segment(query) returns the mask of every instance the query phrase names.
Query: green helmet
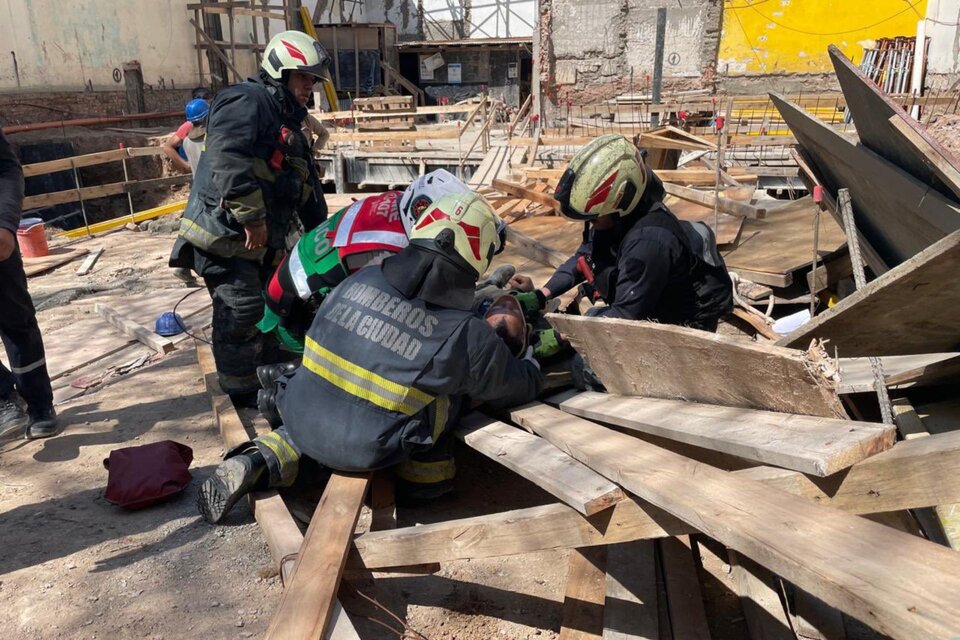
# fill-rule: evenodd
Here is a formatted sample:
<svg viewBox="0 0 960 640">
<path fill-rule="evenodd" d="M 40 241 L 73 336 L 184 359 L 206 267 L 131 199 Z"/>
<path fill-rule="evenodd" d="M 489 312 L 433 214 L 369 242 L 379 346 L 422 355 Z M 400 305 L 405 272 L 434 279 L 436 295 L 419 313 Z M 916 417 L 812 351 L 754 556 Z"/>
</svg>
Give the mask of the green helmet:
<svg viewBox="0 0 960 640">
<path fill-rule="evenodd" d="M 636 207 L 644 193 L 648 180 L 648 172 L 638 148 L 622 135 L 612 134 L 599 137 L 585 146 L 573 157 L 558 184 L 555 195 L 561 206 L 561 215 L 574 220 L 592 220 L 601 216 L 614 214 L 627 215 Z"/>
</svg>

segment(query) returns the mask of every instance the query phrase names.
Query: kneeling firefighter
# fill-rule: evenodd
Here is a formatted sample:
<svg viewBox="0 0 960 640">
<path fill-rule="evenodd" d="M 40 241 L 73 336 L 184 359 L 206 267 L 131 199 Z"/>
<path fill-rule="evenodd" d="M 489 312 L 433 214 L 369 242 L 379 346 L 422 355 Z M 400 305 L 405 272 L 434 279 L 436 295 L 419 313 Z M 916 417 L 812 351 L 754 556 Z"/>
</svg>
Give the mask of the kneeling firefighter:
<svg viewBox="0 0 960 640">
<path fill-rule="evenodd" d="M 254 488 L 292 486 L 305 459 L 338 471 L 360 472 L 396 466 L 398 500 L 414 501 L 432 499 L 451 492 L 455 468 L 452 456 L 452 426 L 476 401 L 503 408 L 534 400 L 542 386 L 542 376 L 529 348 L 525 357 L 518 360 L 489 325 L 471 311 L 477 281 L 501 246 L 496 215 L 481 195 L 467 193 L 444 197 L 422 214 L 410 236 L 409 246 L 377 267 L 364 269 L 346 279 L 327 296 L 307 334 L 302 367 L 277 379 L 277 402 L 284 426 L 234 450 L 202 486 L 198 498 L 201 514 L 210 522 L 218 522 L 241 496 Z"/>
</svg>

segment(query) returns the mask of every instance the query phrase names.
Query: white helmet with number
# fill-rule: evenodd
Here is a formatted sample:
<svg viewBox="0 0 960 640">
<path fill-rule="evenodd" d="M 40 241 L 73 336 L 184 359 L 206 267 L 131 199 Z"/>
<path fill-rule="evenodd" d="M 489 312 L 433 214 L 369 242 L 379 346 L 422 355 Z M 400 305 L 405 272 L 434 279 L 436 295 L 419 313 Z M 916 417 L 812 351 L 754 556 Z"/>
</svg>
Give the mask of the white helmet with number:
<svg viewBox="0 0 960 640">
<path fill-rule="evenodd" d="M 593 220 L 601 216 L 616 214 L 623 216 L 631 213 L 641 200 L 648 182 L 647 169 L 638 148 L 625 137 L 618 134 L 609 134 L 597 138 L 585 146 L 573 157 L 561 178 L 555 191 L 555 196 L 561 206 L 561 215 L 576 220 Z"/>
<path fill-rule="evenodd" d="M 418 178 L 405 190 L 400 201 L 400 213 L 402 222 L 408 236 L 411 234 L 418 219 L 429 207 L 447 195 L 464 193 L 470 190 L 467 185 L 447 170 L 443 169 L 437 169 Z"/>
<path fill-rule="evenodd" d="M 430 248 L 456 254 L 466 263 L 475 278 L 485 273 L 494 255 L 502 249 L 503 244 L 501 236 L 502 223 L 488 202 L 479 194 L 469 191 L 464 193 L 447 195 L 441 198 L 421 215 L 410 235 L 411 244 L 426 244 Z"/>
<path fill-rule="evenodd" d="M 264 51 L 261 67 L 270 77 L 276 80 L 281 80 L 285 71 L 298 71 L 312 75 L 318 78 L 326 77 L 330 59 L 324 47 L 312 37 L 300 31 L 291 30 L 282 32 L 271 38 Z"/>
</svg>

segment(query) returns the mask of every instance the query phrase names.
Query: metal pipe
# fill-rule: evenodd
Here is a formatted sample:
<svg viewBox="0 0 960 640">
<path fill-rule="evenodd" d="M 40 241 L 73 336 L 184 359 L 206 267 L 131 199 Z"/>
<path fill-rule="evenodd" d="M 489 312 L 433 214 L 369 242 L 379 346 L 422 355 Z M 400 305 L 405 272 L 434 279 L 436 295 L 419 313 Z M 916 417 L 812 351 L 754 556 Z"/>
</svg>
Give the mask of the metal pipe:
<svg viewBox="0 0 960 640">
<path fill-rule="evenodd" d="M 143 113 L 104 117 L 53 121 L 3 127 L 3 133 L 7 135 L 17 133 L 72 126 L 91 126 L 139 120 L 164 119 L 182 117 L 183 111 L 172 111 L 168 112 Z"/>
</svg>

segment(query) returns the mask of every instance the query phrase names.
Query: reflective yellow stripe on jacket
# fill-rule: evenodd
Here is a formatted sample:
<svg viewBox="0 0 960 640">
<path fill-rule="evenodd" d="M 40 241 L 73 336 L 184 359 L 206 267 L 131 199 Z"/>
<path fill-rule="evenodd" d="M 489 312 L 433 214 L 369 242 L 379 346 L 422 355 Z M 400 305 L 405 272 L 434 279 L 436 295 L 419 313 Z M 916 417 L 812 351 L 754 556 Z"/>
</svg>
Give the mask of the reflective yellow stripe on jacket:
<svg viewBox="0 0 960 640">
<path fill-rule="evenodd" d="M 434 397 L 417 389 L 396 383 L 361 367 L 339 356 L 320 345 L 308 336 L 306 340 L 303 365 L 309 370 L 340 389 L 354 396 L 370 402 L 383 408 L 410 416 L 420 411 L 434 401 Z"/>
</svg>

